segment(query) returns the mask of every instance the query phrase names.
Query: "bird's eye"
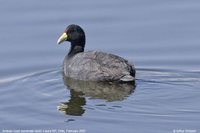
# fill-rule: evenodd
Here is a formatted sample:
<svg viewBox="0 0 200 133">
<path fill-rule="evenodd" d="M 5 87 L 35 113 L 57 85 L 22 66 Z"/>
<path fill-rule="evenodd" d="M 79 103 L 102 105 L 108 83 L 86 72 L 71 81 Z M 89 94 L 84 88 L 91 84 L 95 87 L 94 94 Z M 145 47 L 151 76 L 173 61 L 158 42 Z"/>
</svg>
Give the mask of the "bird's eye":
<svg viewBox="0 0 200 133">
<path fill-rule="evenodd" d="M 73 29 L 68 29 L 66 33 L 70 34 L 71 33 L 75 32 L 77 30 Z"/>
</svg>

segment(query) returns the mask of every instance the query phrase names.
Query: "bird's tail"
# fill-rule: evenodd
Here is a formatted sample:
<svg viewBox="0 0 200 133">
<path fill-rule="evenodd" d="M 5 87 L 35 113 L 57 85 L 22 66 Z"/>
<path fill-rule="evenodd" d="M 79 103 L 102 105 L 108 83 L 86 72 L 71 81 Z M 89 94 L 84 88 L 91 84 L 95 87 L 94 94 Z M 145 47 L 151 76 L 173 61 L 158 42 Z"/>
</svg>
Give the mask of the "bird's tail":
<svg viewBox="0 0 200 133">
<path fill-rule="evenodd" d="M 135 80 L 136 79 L 132 76 L 130 75 L 127 75 L 123 76 L 120 80 L 120 81 L 125 82 L 130 82 Z"/>
</svg>

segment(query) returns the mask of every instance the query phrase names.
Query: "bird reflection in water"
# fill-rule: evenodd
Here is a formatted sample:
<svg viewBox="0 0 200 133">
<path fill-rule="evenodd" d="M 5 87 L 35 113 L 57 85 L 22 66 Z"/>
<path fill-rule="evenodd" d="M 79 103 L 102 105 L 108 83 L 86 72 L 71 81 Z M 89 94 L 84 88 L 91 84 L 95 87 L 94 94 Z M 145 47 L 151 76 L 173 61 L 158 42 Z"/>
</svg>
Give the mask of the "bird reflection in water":
<svg viewBox="0 0 200 133">
<path fill-rule="evenodd" d="M 58 109 L 67 115 L 72 115 L 79 116 L 83 114 L 84 114 L 85 110 L 83 106 L 86 105 L 86 98 L 84 97 L 88 97 L 94 99 L 103 99 L 109 102 L 115 101 L 119 101 L 123 100 L 131 94 L 135 89 L 135 82 L 125 83 L 104 82 L 93 82 L 76 80 L 63 76 L 64 83 L 70 91 L 70 100 L 66 102 L 60 103 L 60 106 L 59 104 Z"/>
</svg>

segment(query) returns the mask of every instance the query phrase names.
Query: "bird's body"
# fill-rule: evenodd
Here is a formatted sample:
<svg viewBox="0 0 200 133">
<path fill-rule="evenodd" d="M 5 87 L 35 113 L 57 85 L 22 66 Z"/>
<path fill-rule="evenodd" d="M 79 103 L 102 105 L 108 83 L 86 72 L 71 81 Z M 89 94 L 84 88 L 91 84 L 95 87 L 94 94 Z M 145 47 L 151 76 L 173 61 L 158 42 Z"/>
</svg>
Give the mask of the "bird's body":
<svg viewBox="0 0 200 133">
<path fill-rule="evenodd" d="M 69 58 L 67 55 L 65 58 L 63 68 L 65 76 L 70 77 L 74 79 L 89 81 L 124 81 L 124 82 L 128 81 L 132 81 L 134 80 L 135 72 L 131 65 L 127 63 L 129 62 L 128 61 L 120 57 L 115 55 L 102 52 L 94 51 L 90 51 L 86 52 L 81 52 Z"/>
<path fill-rule="evenodd" d="M 80 26 L 76 25 L 69 25 L 66 29 L 62 36 L 59 38 L 57 43 L 59 44 L 64 41 L 68 41 L 71 42 L 71 48 L 69 52 L 66 56 L 64 60 L 63 68 L 64 74 L 67 78 L 68 77 L 79 80 L 90 81 L 106 81 L 113 82 L 111 81 L 118 82 L 129 82 L 134 81 L 135 74 L 135 70 L 133 66 L 134 65 L 129 64 L 128 61 L 119 56 L 102 52 L 94 51 L 92 51 L 84 52 L 85 40 L 85 34 L 83 30 Z"/>
</svg>

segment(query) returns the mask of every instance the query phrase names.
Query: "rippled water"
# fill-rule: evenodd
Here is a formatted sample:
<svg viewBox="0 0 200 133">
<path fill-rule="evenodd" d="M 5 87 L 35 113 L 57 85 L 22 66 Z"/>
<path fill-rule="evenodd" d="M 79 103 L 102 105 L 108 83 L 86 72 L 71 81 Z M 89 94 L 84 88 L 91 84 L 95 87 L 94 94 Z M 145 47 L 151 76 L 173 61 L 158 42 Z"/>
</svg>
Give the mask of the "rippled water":
<svg viewBox="0 0 200 133">
<path fill-rule="evenodd" d="M 200 22 L 199 16 L 200 10 L 200 2 L 195 0 L 193 1 L 180 0 L 170 1 L 165 1 L 151 0 L 153 1 L 139 0 L 118 1 L 110 0 L 95 1 L 89 0 L 76 2 L 74 1 L 61 1 L 57 2 L 51 1 L 30 1 L 21 0 L 17 1 L 0 1 L 0 12 L 1 16 L 0 27 L 0 63 L 0 131 L 5 133 L 5 130 L 24 129 L 34 130 L 45 129 L 81 130 L 83 132 L 105 132 L 148 132 L 157 133 L 164 132 L 169 133 L 178 132 L 178 130 L 188 130 L 196 132 L 200 132 L 200 107 L 199 103 L 200 99 L 200 92 L 199 88 L 200 84 L 200 44 L 199 46 Z M 86 49 L 103 51 L 113 53 L 121 56 L 127 59 L 135 65 L 137 74 L 135 84 L 131 85 L 127 85 L 91 83 L 79 82 L 64 78 L 62 74 L 62 63 L 70 45 L 66 43 L 60 46 L 56 46 L 56 41 L 67 25 L 72 23 L 80 24 L 85 29 L 87 40 Z"/>
</svg>

